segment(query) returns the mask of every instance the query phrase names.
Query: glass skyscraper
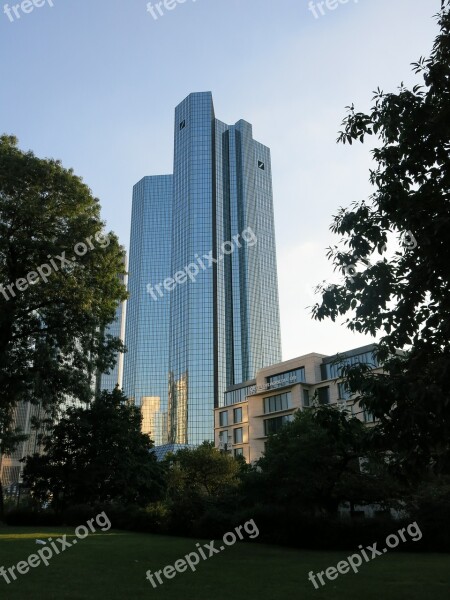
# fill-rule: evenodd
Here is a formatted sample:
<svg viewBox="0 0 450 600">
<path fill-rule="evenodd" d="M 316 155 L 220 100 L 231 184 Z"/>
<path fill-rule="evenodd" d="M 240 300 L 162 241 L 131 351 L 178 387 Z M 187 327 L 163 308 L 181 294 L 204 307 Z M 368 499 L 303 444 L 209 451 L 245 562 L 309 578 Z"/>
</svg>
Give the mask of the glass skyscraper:
<svg viewBox="0 0 450 600">
<path fill-rule="evenodd" d="M 213 409 L 223 403 L 225 388 L 254 378 L 258 369 L 281 361 L 281 350 L 270 150 L 252 138 L 252 125 L 242 120 L 231 127 L 215 118 L 211 92 L 190 94 L 175 110 L 174 174 L 165 176 L 146 177 L 134 187 L 129 268 L 129 294 L 125 342 L 129 352 L 125 355 L 124 392 L 143 409 L 144 427 L 157 443 L 196 444 L 213 439 L 214 427 Z"/>
<path fill-rule="evenodd" d="M 172 205 L 173 201 L 173 176 L 166 176 L 145 177 L 134 186 L 131 227 L 128 285 L 129 298 L 127 302 L 127 311 L 125 341 L 128 350 L 124 358 L 124 376 L 123 389 L 128 398 L 141 407 L 143 416 L 143 431 L 150 434 L 157 446 L 167 442 L 167 429 L 169 353 L 170 295 L 165 296 L 154 301 L 147 291 L 148 282 L 163 281 L 171 272 Z"/>
<path fill-rule="evenodd" d="M 106 390 L 111 392 L 118 386 L 122 389 L 123 381 L 123 362 L 124 356 L 121 352 L 116 355 L 116 363 L 109 373 L 100 373 L 97 377 L 96 387 L 98 391 Z M 117 307 L 114 321 L 106 327 L 105 336 L 110 336 L 124 340 L 125 330 L 125 302 L 121 302 Z M 122 273 L 119 277 L 122 284 L 126 285 L 126 278 Z"/>
</svg>

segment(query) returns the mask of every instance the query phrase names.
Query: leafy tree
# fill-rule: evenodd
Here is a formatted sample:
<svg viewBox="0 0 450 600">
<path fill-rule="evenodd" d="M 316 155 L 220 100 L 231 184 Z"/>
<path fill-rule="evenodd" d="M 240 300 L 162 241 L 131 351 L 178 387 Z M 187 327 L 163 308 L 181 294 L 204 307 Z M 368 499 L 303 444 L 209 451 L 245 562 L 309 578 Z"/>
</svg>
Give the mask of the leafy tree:
<svg viewBox="0 0 450 600">
<path fill-rule="evenodd" d="M 196 449 L 186 448 L 168 456 L 166 460 L 168 471 L 168 493 L 175 496 L 189 491 L 194 492 L 202 496 L 213 497 L 219 497 L 226 488 L 238 486 L 241 463 L 226 453 L 221 453 L 215 448 L 213 442 L 205 442 Z"/>
<path fill-rule="evenodd" d="M 32 495 L 41 503 L 50 500 L 55 509 L 60 510 L 70 505 L 101 503 L 115 501 L 142 506 L 160 498 L 164 487 L 163 471 L 152 452 L 153 444 L 148 435 L 141 433 L 142 416 L 139 408 L 129 402 L 120 390 L 116 389 L 112 392 L 103 391 L 87 408 L 69 408 L 66 415 L 53 427 L 44 440 L 44 454 L 28 457 L 24 471 L 24 481 L 30 487 Z"/>
<path fill-rule="evenodd" d="M 193 524 L 204 516 L 211 510 L 223 516 L 230 511 L 230 504 L 235 505 L 236 501 L 235 497 L 240 481 L 241 474 L 245 468 L 240 461 L 236 460 L 228 454 L 219 452 L 212 442 L 205 442 L 196 449 L 184 449 L 168 456 L 165 461 L 167 486 L 166 505 L 169 509 L 171 514 L 171 529 L 179 534 L 191 534 Z"/>
<path fill-rule="evenodd" d="M 252 475 L 250 487 L 254 488 L 255 502 L 262 498 L 264 502 L 314 514 L 335 514 L 340 503 L 349 501 L 351 505 L 359 503 L 383 502 L 394 497 L 397 493 L 396 486 L 387 474 L 383 458 L 368 452 L 367 439 L 368 431 L 361 421 L 331 406 L 321 406 L 297 412 L 294 421 L 285 425 L 278 433 L 269 437 L 264 456 L 259 460 L 256 472 Z M 359 461 L 364 457 L 364 469 Z"/>
<path fill-rule="evenodd" d="M 124 252 L 114 234 L 104 234 L 99 204 L 87 186 L 70 170 L 64 169 L 59 161 L 38 158 L 31 152 L 23 152 L 18 148 L 16 137 L 0 136 L 0 413 L 0 440 L 11 440 L 13 408 L 21 401 L 40 403 L 51 418 L 58 406 L 69 397 L 88 402 L 92 397 L 92 380 L 95 372 L 108 370 L 114 363 L 117 351 L 123 350 L 120 340 L 102 335 L 107 324 L 113 321 L 117 304 L 125 299 L 126 292 L 117 275 L 124 272 Z"/>
<path fill-rule="evenodd" d="M 448 241 L 450 219 L 450 1 L 443 0 L 438 19 L 440 30 L 429 58 L 422 58 L 413 65 L 415 73 L 422 75 L 423 83 L 410 90 L 401 85 L 398 93 L 376 92 L 373 109 L 368 113 L 358 112 L 351 106 L 338 141 L 345 144 L 377 135 L 379 144 L 372 152 L 376 167 L 370 173 L 370 182 L 375 190 L 369 201 L 356 202 L 348 209 L 341 208 L 330 229 L 342 237 L 341 244 L 329 249 L 329 257 L 337 270 L 347 276 L 344 284 L 321 287 L 322 301 L 313 308 L 313 316 L 319 320 L 347 315 L 346 325 L 353 331 L 382 336 L 377 353 L 385 374 L 368 373 L 367 369 L 355 368 L 345 371 L 353 390 L 361 393 L 361 403 L 379 419 L 378 430 L 387 448 L 397 454 L 399 465 L 415 475 L 431 465 L 436 472 L 448 472 L 450 445 L 450 247 Z M 406 353 L 400 356 L 396 349 L 406 349 Z M 394 241 L 396 237 L 402 240 L 400 246 Z"/>
</svg>

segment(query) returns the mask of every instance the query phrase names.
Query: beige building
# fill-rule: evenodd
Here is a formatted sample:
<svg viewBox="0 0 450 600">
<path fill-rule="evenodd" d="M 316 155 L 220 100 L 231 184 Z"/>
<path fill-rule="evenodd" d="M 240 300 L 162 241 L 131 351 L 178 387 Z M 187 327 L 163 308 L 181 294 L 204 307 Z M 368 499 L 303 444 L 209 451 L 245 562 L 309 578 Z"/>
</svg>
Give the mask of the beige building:
<svg viewBox="0 0 450 600">
<path fill-rule="evenodd" d="M 255 380 L 229 388 L 225 393 L 223 405 L 215 410 L 215 446 L 221 450 L 233 453 L 234 456 L 243 455 L 247 462 L 254 462 L 262 456 L 269 435 L 276 432 L 287 422 L 293 419 L 296 411 L 318 404 L 330 404 L 342 409 L 347 409 L 362 420 L 369 423 L 374 421 L 372 416 L 359 408 L 351 398 L 340 379 L 341 368 L 345 365 L 364 363 L 376 369 L 378 366 L 373 355 L 374 345 L 348 351 L 338 355 L 329 356 L 313 353 L 265 368 L 258 372 Z"/>
</svg>

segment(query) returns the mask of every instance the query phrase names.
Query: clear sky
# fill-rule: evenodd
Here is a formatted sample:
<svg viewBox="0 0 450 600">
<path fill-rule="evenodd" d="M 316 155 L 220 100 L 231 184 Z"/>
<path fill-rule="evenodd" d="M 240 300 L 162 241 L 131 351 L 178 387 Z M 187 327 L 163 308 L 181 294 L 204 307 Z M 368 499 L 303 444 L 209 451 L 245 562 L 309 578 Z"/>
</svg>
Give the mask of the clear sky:
<svg viewBox="0 0 450 600">
<path fill-rule="evenodd" d="M 4 0 L 0 0 L 0 132 L 17 135 L 22 149 L 32 149 L 37 155 L 57 158 L 80 175 L 100 199 L 107 224 L 128 248 L 132 185 L 144 176 L 172 172 L 173 109 L 190 91 L 213 91 L 217 118 L 231 124 L 242 118 L 253 123 L 254 137 L 271 148 L 274 174 L 274 192 L 284 360 L 309 352 L 332 353 L 365 344 L 369 339 L 351 333 L 339 324 L 312 322 L 309 307 L 315 300 L 311 289 L 322 280 L 334 281 L 325 248 L 338 241 L 328 229 L 337 208 L 369 196 L 370 145 L 337 147 L 335 141 L 347 105 L 354 101 L 359 109 L 368 110 L 376 86 L 393 92 L 401 82 L 416 82 L 409 64 L 429 52 L 438 29 L 432 17 L 439 9 L 440 0 L 351 0 L 321 14 L 308 10 L 308 0 L 186 0 L 155 20 L 147 9 L 147 0 L 49 0 L 31 12 L 4 13 Z"/>
</svg>

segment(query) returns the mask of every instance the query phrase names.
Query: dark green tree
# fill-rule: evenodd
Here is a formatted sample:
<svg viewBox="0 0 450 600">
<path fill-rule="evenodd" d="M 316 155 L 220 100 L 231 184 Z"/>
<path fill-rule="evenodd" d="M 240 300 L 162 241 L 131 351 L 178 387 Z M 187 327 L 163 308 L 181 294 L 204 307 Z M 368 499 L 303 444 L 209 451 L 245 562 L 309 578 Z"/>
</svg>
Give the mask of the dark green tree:
<svg viewBox="0 0 450 600">
<path fill-rule="evenodd" d="M 341 285 L 321 286 L 322 300 L 313 308 L 313 316 L 319 320 L 330 318 L 334 321 L 343 315 L 347 316 L 346 324 L 353 331 L 381 337 L 377 354 L 384 367 L 384 374 L 374 374 L 363 368 L 346 369 L 352 390 L 360 392 L 362 404 L 377 417 L 381 443 L 398 458 L 397 464 L 413 476 L 431 466 L 437 473 L 448 472 L 450 444 L 450 58 L 450 1 L 443 0 L 438 19 L 440 31 L 429 58 L 422 58 L 412 67 L 423 80 L 410 90 L 401 85 L 398 93 L 376 92 L 373 109 L 368 113 L 358 112 L 351 106 L 338 141 L 344 144 L 374 136 L 378 138 L 377 146 L 372 152 L 376 166 L 369 174 L 374 191 L 369 201 L 356 202 L 348 209 L 340 209 L 331 227 L 332 232 L 341 236 L 341 244 L 328 250 L 336 270 L 347 276 Z M 398 348 L 407 351 L 402 356 L 397 353 Z"/>
<path fill-rule="evenodd" d="M 86 402 L 91 401 L 93 374 L 112 367 L 117 352 L 123 349 L 120 340 L 102 335 L 107 324 L 113 321 L 117 304 L 125 299 L 127 292 L 117 276 L 124 271 L 124 251 L 113 234 L 106 234 L 100 216 L 100 205 L 86 185 L 70 170 L 64 169 L 59 161 L 38 158 L 31 152 L 21 152 L 14 137 L 0 136 L 0 412 L 0 439 L 11 439 L 14 425 L 11 420 L 14 408 L 20 401 L 41 404 L 50 419 L 67 396 Z"/>
<path fill-rule="evenodd" d="M 239 482 L 239 475 L 241 471 L 241 463 L 228 454 L 217 450 L 212 442 L 205 442 L 197 448 L 193 449 L 186 448 L 168 456 L 166 460 L 166 465 L 168 469 L 168 494 L 178 495 L 190 491 L 202 496 L 213 497 L 219 497 L 227 488 L 237 486 Z"/>
<path fill-rule="evenodd" d="M 259 501 L 311 514 L 336 514 L 340 503 L 349 501 L 349 505 L 390 501 L 398 494 L 397 486 L 389 476 L 382 456 L 369 451 L 367 441 L 369 433 L 363 422 L 331 406 L 320 406 L 295 413 L 294 421 L 285 425 L 278 433 L 269 437 L 264 456 L 258 461 L 257 470 L 251 476 L 251 487 L 255 502 Z"/>
<path fill-rule="evenodd" d="M 190 534 L 194 523 L 206 515 L 209 511 L 213 511 L 220 519 L 230 512 L 230 504 L 235 505 L 237 492 L 245 466 L 228 454 L 218 451 L 211 442 L 205 442 L 197 448 L 180 450 L 175 454 L 170 454 L 165 461 L 167 487 L 166 504 L 171 514 L 171 525 L 173 530 L 180 534 Z"/>
<path fill-rule="evenodd" d="M 150 502 L 160 500 L 164 487 L 163 470 L 157 462 L 155 454 L 151 451 L 153 444 L 148 435 L 141 433 L 142 418 L 140 409 L 129 402 L 120 390 L 116 389 L 112 393 L 105 391 L 86 408 L 70 408 L 65 415 L 44 438 L 44 454 L 27 458 L 24 471 L 24 481 L 29 487 L 34 498 L 41 503 L 49 500 L 57 511 L 71 505 L 103 503 L 115 501 L 130 505 L 146 506 Z"/>
</svg>

